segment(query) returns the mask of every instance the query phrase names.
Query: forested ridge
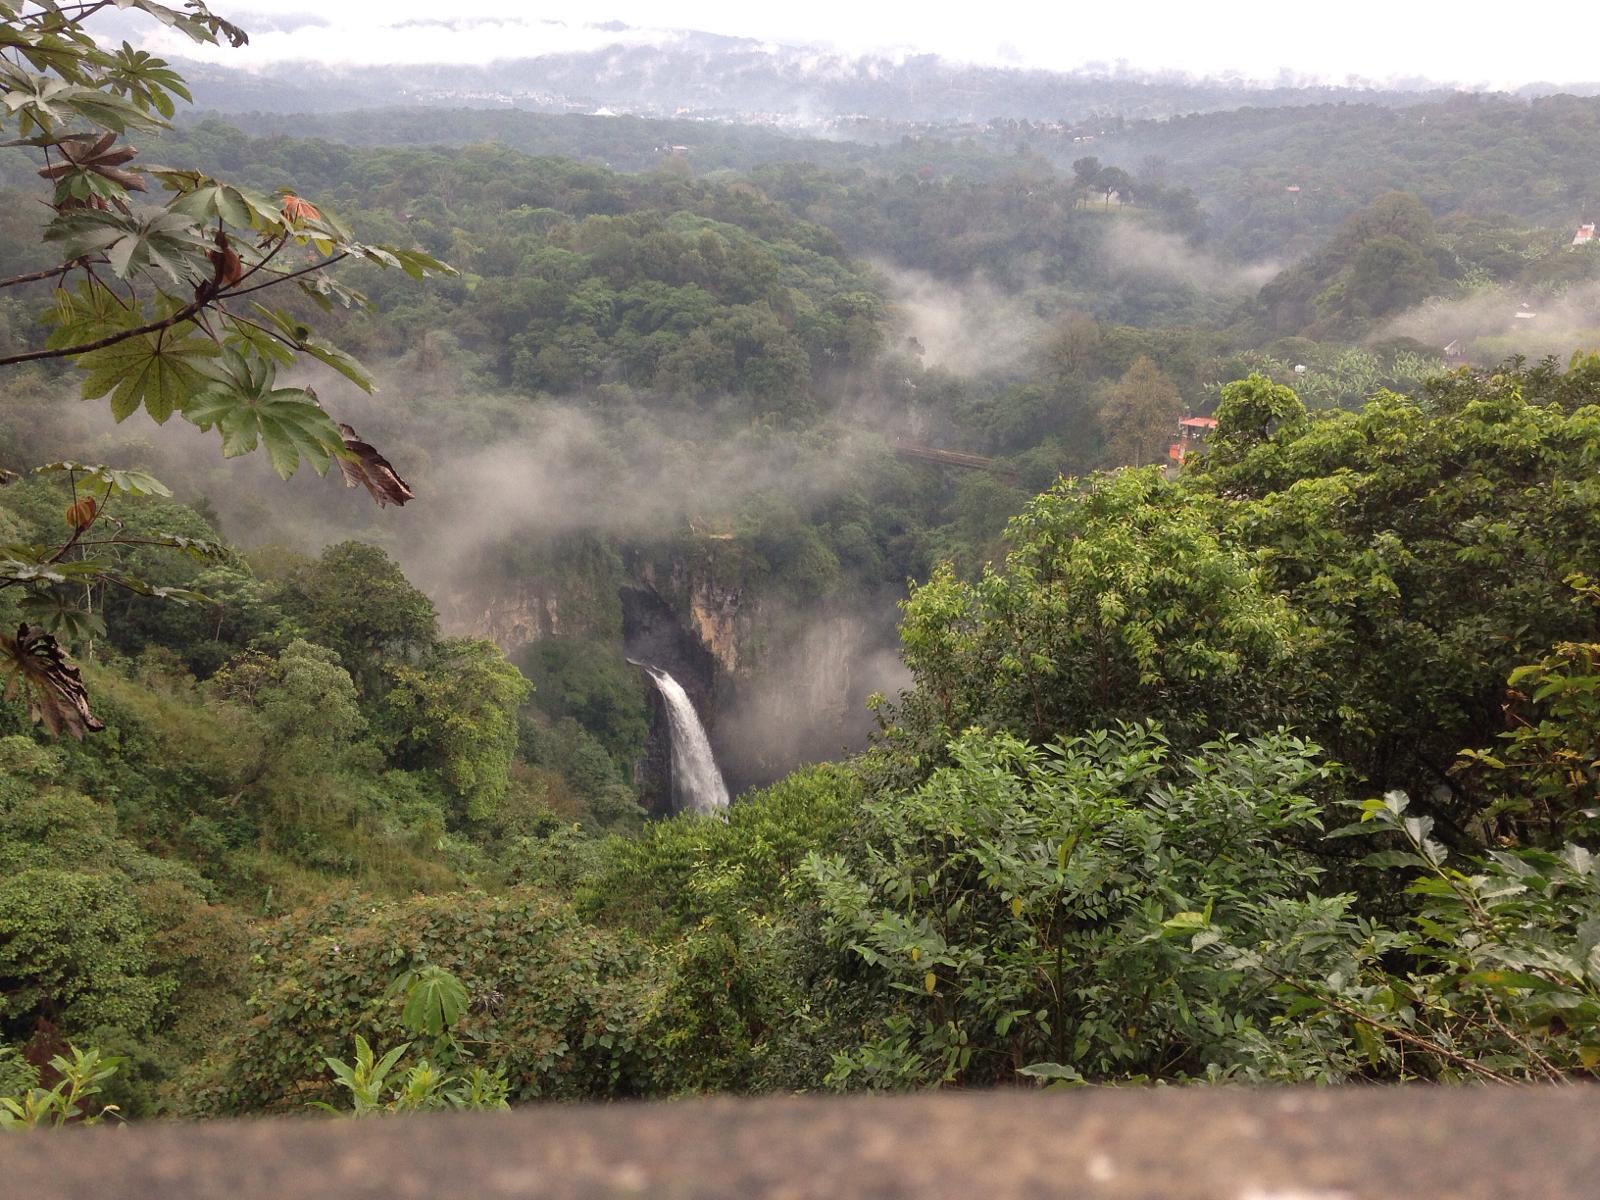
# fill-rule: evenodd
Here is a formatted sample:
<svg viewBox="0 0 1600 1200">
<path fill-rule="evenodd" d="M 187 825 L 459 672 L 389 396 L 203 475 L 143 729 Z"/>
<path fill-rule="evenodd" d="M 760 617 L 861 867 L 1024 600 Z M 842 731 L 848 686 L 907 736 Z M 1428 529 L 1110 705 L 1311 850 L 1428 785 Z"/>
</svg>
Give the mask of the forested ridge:
<svg viewBox="0 0 1600 1200">
<path fill-rule="evenodd" d="M 0 1124 L 306 1111 L 383 1111 L 703 1093 L 1172 1082 L 1577 1081 L 1600 1067 L 1600 360 L 1586 314 L 1600 248 L 1576 244 L 1591 100 L 1448 99 L 1396 109 L 1316 105 L 1131 123 L 1066 159 L 1014 126 L 965 144 L 918 136 L 880 156 L 804 152 L 770 138 L 732 167 L 673 152 L 611 170 L 605 124 L 561 126 L 574 157 L 537 157 L 506 144 L 425 145 L 426 115 L 381 112 L 324 124 L 376 144 L 238 131 L 219 118 L 165 127 L 175 93 L 164 64 L 118 57 L 0 3 L 7 27 L 78 88 L 55 108 L 8 75 L 26 144 L 0 151 L 0 672 Z M 665 711 L 637 657 L 681 675 L 739 794 L 723 815 L 673 812 Z M 1415 154 L 1423 119 L 1440 145 L 1484 144 L 1481 161 Z M 1261 181 L 1316 148 L 1297 201 Z M 190 15 L 192 37 L 231 40 L 228 24 Z"/>
</svg>

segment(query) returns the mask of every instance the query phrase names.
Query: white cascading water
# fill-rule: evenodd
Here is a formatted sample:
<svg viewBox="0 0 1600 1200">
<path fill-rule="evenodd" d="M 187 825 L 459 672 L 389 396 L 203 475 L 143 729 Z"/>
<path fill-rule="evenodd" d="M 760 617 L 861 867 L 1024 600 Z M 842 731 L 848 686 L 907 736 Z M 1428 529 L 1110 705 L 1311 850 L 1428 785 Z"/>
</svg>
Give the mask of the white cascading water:
<svg viewBox="0 0 1600 1200">
<path fill-rule="evenodd" d="M 680 684 L 669 673 L 642 663 L 661 693 L 667 709 L 672 745 L 672 782 L 674 806 L 677 811 L 690 811 L 710 815 L 724 815 L 729 804 L 729 794 L 715 759 L 704 728 L 689 697 Z"/>
</svg>

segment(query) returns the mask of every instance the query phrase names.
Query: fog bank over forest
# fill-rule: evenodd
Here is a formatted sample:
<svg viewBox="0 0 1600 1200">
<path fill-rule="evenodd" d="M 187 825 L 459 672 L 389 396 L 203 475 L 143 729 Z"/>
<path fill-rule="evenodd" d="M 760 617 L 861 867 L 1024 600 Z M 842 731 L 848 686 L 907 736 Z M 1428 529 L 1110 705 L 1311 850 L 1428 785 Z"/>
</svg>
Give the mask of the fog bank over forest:
<svg viewBox="0 0 1600 1200">
<path fill-rule="evenodd" d="M 1530 296 L 1526 290 L 1503 286 L 1484 287 L 1460 298 L 1434 298 L 1395 318 L 1383 331 L 1383 336 L 1411 338 L 1438 348 L 1458 339 L 1481 360 L 1518 354 L 1536 361 L 1550 355 L 1565 363 L 1574 353 L 1600 347 L 1600 282 L 1590 280 L 1554 296 Z"/>
<path fill-rule="evenodd" d="M 119 425 L 101 407 L 83 404 L 50 432 L 51 446 L 89 445 L 113 462 L 145 464 L 182 495 L 206 498 L 217 510 L 228 538 L 248 547 L 279 543 L 311 554 L 332 542 L 358 537 L 383 544 L 430 590 L 471 584 L 462 575 L 506 543 L 587 534 L 645 541 L 669 539 L 687 533 L 691 524 L 728 527 L 752 501 L 779 493 L 802 507 L 819 503 L 850 485 L 865 463 L 884 454 L 883 438 L 842 425 L 803 457 L 771 450 L 745 431 L 717 432 L 717 423 L 643 418 L 616 429 L 596 418 L 592 399 L 576 397 L 548 401 L 519 412 L 500 408 L 505 425 L 483 425 L 463 412 L 452 386 L 421 382 L 406 370 L 379 371 L 379 390 L 371 396 L 330 371 L 317 369 L 281 379 L 282 386 L 311 386 L 328 409 L 387 452 L 418 498 L 403 508 L 374 510 L 366 493 L 345 487 L 336 470 L 321 478 L 305 467 L 285 482 L 259 458 L 224 464 L 213 461 L 216 437 L 179 421 L 157 426 L 141 414 Z"/>
</svg>

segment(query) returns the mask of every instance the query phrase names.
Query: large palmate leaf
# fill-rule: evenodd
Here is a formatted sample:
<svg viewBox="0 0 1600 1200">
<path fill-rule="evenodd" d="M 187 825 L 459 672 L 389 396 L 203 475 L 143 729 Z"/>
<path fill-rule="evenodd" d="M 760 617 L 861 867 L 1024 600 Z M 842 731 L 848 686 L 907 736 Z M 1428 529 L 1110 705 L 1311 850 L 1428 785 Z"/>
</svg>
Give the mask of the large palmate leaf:
<svg viewBox="0 0 1600 1200">
<path fill-rule="evenodd" d="M 298 349 L 335 370 L 368 393 L 376 391 L 376 383 L 360 362 L 351 354 L 316 336 L 305 336 L 298 341 Z"/>
<path fill-rule="evenodd" d="M 83 83 L 91 81 L 91 74 L 84 68 L 87 62 L 93 61 L 98 51 L 93 39 L 80 29 L 69 26 L 53 30 L 15 23 L 21 6 L 8 0 L 0 9 L 8 21 L 0 30 L 0 46 L 13 51 L 34 70 L 41 72 L 53 71 L 70 82 Z"/>
<path fill-rule="evenodd" d="M 38 627 L 68 645 L 85 642 L 106 635 L 106 626 L 100 614 L 87 611 L 59 591 L 42 591 L 27 596 L 19 604 L 19 611 L 30 624 Z"/>
<path fill-rule="evenodd" d="M 16 120 L 19 133 L 25 138 L 36 134 L 50 136 L 80 120 L 101 128 L 121 133 L 130 128 L 152 129 L 162 124 L 159 119 L 149 116 L 133 103 L 99 88 L 45 75 L 32 75 L 9 63 L 0 63 L 0 107 Z"/>
<path fill-rule="evenodd" d="M 434 965 L 427 965 L 401 976 L 389 990 L 402 990 L 405 997 L 401 1019 L 406 1028 L 414 1032 L 437 1036 L 450 1027 L 466 1009 L 469 997 L 465 986 L 449 971 Z"/>
<path fill-rule="evenodd" d="M 99 136 L 78 135 L 57 139 L 53 148 L 60 161 L 49 163 L 36 172 L 41 177 L 56 182 L 53 204 L 62 211 L 85 206 L 105 208 L 91 203 L 94 198 L 123 204 L 128 191 L 146 191 L 146 185 L 141 175 L 124 168 L 138 153 L 132 146 L 117 145 L 117 135 L 112 131 Z"/>
<path fill-rule="evenodd" d="M 182 9 L 152 0 L 116 0 L 118 7 L 135 9 L 186 35 L 196 42 L 219 44 L 219 37 L 226 40 L 234 49 L 248 44 L 248 36 L 241 28 L 203 8 L 195 11 L 199 6 L 189 5 Z"/>
<path fill-rule="evenodd" d="M 347 352 L 314 335 L 306 325 L 281 310 L 270 309 L 259 304 L 252 304 L 255 311 L 272 324 L 283 339 L 293 343 L 297 349 L 317 359 L 338 372 L 370 394 L 376 390 L 376 383 L 358 360 Z M 272 343 L 281 346 L 281 341 Z"/>
<path fill-rule="evenodd" d="M 190 180 L 170 171 L 162 175 L 163 182 L 170 186 L 177 186 L 181 194 L 170 203 L 171 211 L 183 214 L 201 222 L 221 221 L 241 229 L 279 230 L 282 226 L 282 214 L 271 201 L 247 189 L 198 176 Z"/>
<path fill-rule="evenodd" d="M 57 461 L 38 466 L 33 470 L 33 474 L 68 474 L 81 483 L 107 485 L 116 491 L 130 495 L 171 497 L 171 491 L 152 475 L 141 470 L 113 468 L 102 464 L 88 464 L 71 461 Z"/>
<path fill-rule="evenodd" d="M 164 118 L 170 119 L 176 110 L 171 96 L 176 96 L 187 102 L 192 102 L 192 96 L 182 78 L 165 61 L 142 50 L 136 50 L 125 41 L 113 56 L 113 64 L 106 73 L 113 91 L 126 96 L 134 103 L 147 111 L 153 107 Z"/>
<path fill-rule="evenodd" d="M 345 249 L 353 255 L 379 266 L 387 268 L 398 268 L 414 279 L 421 280 L 431 275 L 439 274 L 451 276 L 459 274 L 456 268 L 422 251 L 391 246 L 351 242 Z"/>
<path fill-rule="evenodd" d="M 138 205 L 126 212 L 77 207 L 59 215 L 45 231 L 44 240 L 61 243 L 63 257 L 70 260 L 102 253 L 115 274 L 123 280 L 152 267 L 165 273 L 175 284 L 196 283 L 211 276 L 213 266 L 207 256 L 212 247 L 193 215 L 156 206 Z"/>
<path fill-rule="evenodd" d="M 225 458 L 252 452 L 260 443 L 265 448 L 276 472 L 287 480 L 305 459 L 320 475 L 326 472 L 334 455 L 343 449 L 344 441 L 337 426 L 308 390 L 296 388 L 275 388 L 275 364 L 265 359 L 248 360 L 230 347 L 207 368 L 211 378 L 207 387 L 186 401 L 182 415 L 201 429 L 218 429 Z"/>
<path fill-rule="evenodd" d="M 325 312 L 333 311 L 335 304 L 347 308 L 366 308 L 369 302 L 364 294 L 340 283 L 324 273 L 317 273 L 295 279 L 296 286 L 314 301 Z"/>
<path fill-rule="evenodd" d="M 77 357 L 77 364 L 86 371 L 82 386 L 83 398 L 94 398 L 109 393 L 113 418 L 120 422 L 143 406 L 153 419 L 163 424 L 175 410 L 181 409 L 189 397 L 210 383 L 204 369 L 207 360 L 217 353 L 214 343 L 202 336 L 193 322 L 184 322 L 172 327 L 138 335 Z M 140 318 L 136 311 L 131 319 Z"/>
<path fill-rule="evenodd" d="M 10 543 L 0 547 L 0 580 L 41 585 L 71 584 L 86 587 L 97 584 L 118 574 L 118 563 L 112 559 L 91 557 L 57 560 L 60 548 L 35 544 Z"/>
<path fill-rule="evenodd" d="M 204 222 L 219 220 L 239 228 L 252 228 L 268 236 L 290 234 L 301 243 L 312 245 L 321 253 L 330 255 L 339 250 L 369 258 L 368 248 L 353 241 L 351 232 L 341 221 L 285 188 L 272 200 L 258 193 L 212 177 L 194 169 L 153 165 L 141 169 L 158 178 L 168 189 L 178 193 L 168 207 Z M 378 265 L 404 267 L 403 261 L 390 255 L 387 260 L 371 257 Z M 429 259 L 419 252 L 404 251 L 415 260 Z"/>
</svg>

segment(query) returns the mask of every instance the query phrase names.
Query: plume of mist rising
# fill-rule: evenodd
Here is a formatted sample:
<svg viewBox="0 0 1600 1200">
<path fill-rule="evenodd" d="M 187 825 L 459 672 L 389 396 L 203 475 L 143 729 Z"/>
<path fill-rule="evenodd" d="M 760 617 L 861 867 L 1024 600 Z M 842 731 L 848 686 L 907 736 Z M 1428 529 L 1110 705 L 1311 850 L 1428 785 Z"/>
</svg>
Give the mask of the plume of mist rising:
<svg viewBox="0 0 1600 1200">
<path fill-rule="evenodd" d="M 761 672 L 738 688 L 737 702 L 718 714 L 717 739 L 720 754 L 734 779 L 764 782 L 801 763 L 830 760 L 863 747 L 876 726 L 865 700 L 876 691 L 892 697 L 911 686 L 912 676 L 900 658 L 894 596 L 884 593 L 829 605 L 826 611 L 771 613 L 778 624 L 798 631 L 767 654 Z"/>
<path fill-rule="evenodd" d="M 1037 343 L 1046 325 L 1043 318 L 1027 300 L 1005 291 L 980 274 L 955 284 L 925 272 L 877 261 L 871 264 L 887 285 L 888 293 L 908 334 L 922 345 L 924 364 L 967 375 L 1006 370 L 1023 362 Z"/>
<path fill-rule="evenodd" d="M 1208 294 L 1227 296 L 1251 295 L 1280 272 L 1283 264 L 1272 260 L 1246 264 L 1229 263 L 1192 246 L 1180 235 L 1141 223 L 1119 220 L 1107 223 L 1099 250 L 1105 269 L 1111 276 L 1186 284 Z"/>
<path fill-rule="evenodd" d="M 204 496 L 217 508 L 227 537 L 245 547 L 277 542 L 308 551 L 352 536 L 384 545 L 423 585 L 443 585 L 485 550 L 510 540 L 592 533 L 627 539 L 657 539 L 685 532 L 692 522 L 730 525 L 747 506 L 776 495 L 802 509 L 848 486 L 867 459 L 882 452 L 881 439 L 841 426 L 797 438 L 775 438 L 760 428 L 671 410 L 656 414 L 644 408 L 602 420 L 589 400 L 537 401 L 518 396 L 463 396 L 451 380 L 391 379 L 377 396 L 368 396 L 340 377 L 318 369 L 283 378 L 284 386 L 313 385 L 325 406 L 388 457 L 418 496 L 404 509 L 376 509 L 364 491 L 345 489 L 335 472 L 321 479 L 305 466 L 287 483 L 275 475 L 262 454 L 225 462 L 213 433 L 202 433 L 178 418 L 158 427 L 141 414 L 115 425 L 102 402 L 55 402 L 50 410 L 51 442 L 42 452 L 147 466 L 185 498 Z"/>
<path fill-rule="evenodd" d="M 329 543 L 355 538 L 384 546 L 418 585 L 433 594 L 468 589 L 508 543 L 549 541 L 573 534 L 594 534 L 637 543 L 660 542 L 701 528 L 730 532 L 774 502 L 801 512 L 856 484 L 861 471 L 885 450 L 880 434 L 841 423 L 800 434 L 776 435 L 758 425 L 669 410 L 634 409 L 601 417 L 590 398 L 543 402 L 512 395 L 463 395 L 456 381 L 379 371 L 386 386 L 372 397 L 338 376 L 319 368 L 284 377 L 284 386 L 313 386 L 325 407 L 388 457 L 417 495 L 405 508 L 378 509 L 364 490 L 345 488 L 336 470 L 321 478 L 305 465 L 287 482 L 276 476 L 263 454 L 223 460 L 215 433 L 205 433 L 177 418 L 158 426 L 141 413 L 117 425 L 102 401 L 37 400 L 38 413 L 14 412 L 14 424 L 35 430 L 30 453 L 146 467 L 188 502 L 204 497 L 217 510 L 225 537 L 246 549 L 275 543 L 313 554 Z M 871 400 L 857 396 L 858 416 Z"/>
<path fill-rule="evenodd" d="M 978 273 L 956 283 L 925 272 L 877 261 L 871 264 L 885 284 L 904 331 L 922 346 L 924 364 L 967 376 L 1015 370 L 1034 356 L 1045 332 L 1068 306 L 1067 298 L 1035 278 L 1010 291 Z M 1103 220 L 1097 252 L 1103 273 L 1124 292 L 1155 284 L 1191 286 L 1204 295 L 1227 299 L 1249 296 L 1280 272 L 1281 262 L 1231 263 L 1193 247 L 1180 236 L 1132 219 Z"/>
<path fill-rule="evenodd" d="M 1575 351 L 1600 349 L 1600 281 L 1580 284 L 1555 297 L 1537 297 L 1504 287 L 1483 288 L 1461 298 L 1432 299 L 1400 315 L 1385 325 L 1378 337 L 1407 337 L 1438 349 L 1459 338 L 1472 358 L 1489 363 L 1516 353 L 1535 360 L 1551 354 L 1564 361 Z M 1525 302 L 1536 316 L 1520 320 L 1516 315 Z"/>
<path fill-rule="evenodd" d="M 356 539 L 383 546 L 438 604 L 452 632 L 490 633 L 474 624 L 485 611 L 549 588 L 549 581 L 507 578 L 508 553 L 521 543 L 549 544 L 567 534 L 597 534 L 635 545 L 659 544 L 697 529 L 734 530 L 744 513 L 778 501 L 801 511 L 856 483 L 857 474 L 884 449 L 881 438 L 843 427 L 774 439 L 762 430 L 640 410 L 601 418 L 586 399 L 544 403 L 511 396 L 462 397 L 451 381 L 409 376 L 410 395 L 394 380 L 375 398 L 321 369 L 285 378 L 285 385 L 313 385 L 326 407 L 389 458 L 417 495 L 405 508 L 378 509 L 363 489 L 346 489 L 335 470 L 323 479 L 304 466 L 287 483 L 273 473 L 263 454 L 223 461 L 216 437 L 175 419 L 160 427 L 141 414 L 117 426 L 101 402 L 48 401 L 32 427 L 47 431 L 30 452 L 149 468 L 187 502 L 204 497 L 216 508 L 225 537 L 247 549 L 279 543 L 310 554 L 333 542 Z M 776 596 L 761 596 L 757 615 L 765 649 L 755 670 L 744 671 L 714 720 L 716 741 L 743 783 L 766 783 L 801 762 L 830 758 L 863 744 L 872 722 L 863 701 L 872 691 L 896 692 L 910 680 L 899 660 L 894 589 L 867 596 L 840 596 L 810 611 Z"/>
</svg>

